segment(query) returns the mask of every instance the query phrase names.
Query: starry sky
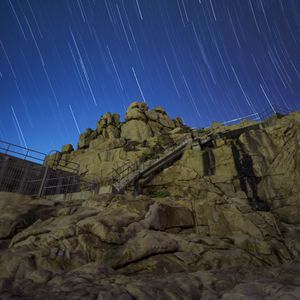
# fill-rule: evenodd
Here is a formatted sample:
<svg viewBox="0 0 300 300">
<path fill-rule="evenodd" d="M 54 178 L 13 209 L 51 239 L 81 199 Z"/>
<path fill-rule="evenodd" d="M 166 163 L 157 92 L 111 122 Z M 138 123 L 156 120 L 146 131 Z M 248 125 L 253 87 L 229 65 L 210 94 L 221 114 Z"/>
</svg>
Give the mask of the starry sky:
<svg viewBox="0 0 300 300">
<path fill-rule="evenodd" d="M 206 127 L 213 121 L 226 121 L 254 114 L 274 105 L 293 110 L 300 108 L 300 0 L 54 0 L 0 0 L 0 139 L 33 148 L 47 153 L 51 150 L 60 148 L 62 144 L 71 143 L 76 146 L 79 133 L 88 127 L 95 128 L 98 118 L 107 111 L 116 112 L 123 116 L 129 104 L 134 101 L 145 101 L 151 109 L 161 104 L 171 117 L 181 116 L 190 127 Z"/>
</svg>

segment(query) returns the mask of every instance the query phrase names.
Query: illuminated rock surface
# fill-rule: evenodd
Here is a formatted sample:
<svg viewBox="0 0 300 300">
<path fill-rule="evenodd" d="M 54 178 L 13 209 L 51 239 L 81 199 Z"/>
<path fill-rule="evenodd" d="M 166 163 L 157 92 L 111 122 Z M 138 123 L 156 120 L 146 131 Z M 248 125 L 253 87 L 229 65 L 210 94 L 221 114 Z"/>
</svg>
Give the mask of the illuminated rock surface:
<svg viewBox="0 0 300 300">
<path fill-rule="evenodd" d="M 0 289 L 1 299 L 225 299 L 300 299 L 300 197 L 300 112 L 295 112 L 281 118 L 277 118 L 262 126 L 250 122 L 226 127 L 221 125 L 193 132 L 203 140 L 210 136 L 209 142 L 196 146 L 192 143 L 187 144 L 182 156 L 172 164 L 165 167 L 143 186 L 143 195 L 133 196 L 130 189 L 124 195 L 103 194 L 86 199 L 61 202 L 49 199 L 38 199 L 1 192 L 0 227 Z M 192 131 L 179 121 L 172 121 L 161 107 L 150 111 L 144 104 L 134 103 L 128 110 L 125 123 L 119 122 L 119 117 L 109 113 L 101 118 L 95 131 L 91 130 L 84 136 L 81 149 L 72 151 L 70 146 L 65 147 L 61 156 L 80 163 L 81 172 L 87 177 L 92 175 L 100 181 L 115 167 L 127 161 L 150 161 L 170 147 L 191 136 Z M 125 127 L 132 121 L 141 122 L 150 130 L 146 135 L 141 127 L 137 127 L 139 134 Z M 112 125 L 120 134 L 108 134 L 107 127 Z M 94 134 L 88 143 L 87 138 Z M 132 136 L 123 133 L 128 131 Z"/>
</svg>

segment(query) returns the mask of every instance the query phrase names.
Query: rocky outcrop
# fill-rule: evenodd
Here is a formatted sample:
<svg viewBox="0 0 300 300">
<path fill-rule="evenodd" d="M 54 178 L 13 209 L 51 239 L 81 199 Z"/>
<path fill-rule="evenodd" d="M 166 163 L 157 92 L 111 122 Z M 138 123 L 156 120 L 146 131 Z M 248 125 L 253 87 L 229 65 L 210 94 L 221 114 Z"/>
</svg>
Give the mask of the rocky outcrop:
<svg viewBox="0 0 300 300">
<path fill-rule="evenodd" d="M 9 299 L 20 295 L 25 298 L 93 299 L 297 299 L 299 294 L 300 216 L 299 187 L 300 137 L 300 111 L 261 124 L 249 121 L 230 126 L 214 123 L 212 127 L 193 131 L 183 125 L 180 119 L 171 120 L 160 106 L 150 111 L 145 103 L 130 104 L 123 123 L 117 115 L 109 113 L 100 118 L 96 130 L 87 130 L 83 136 L 80 149 L 73 151 L 70 146 L 64 146 L 61 153 L 55 155 L 79 163 L 81 173 L 98 179 L 110 177 L 112 168 L 133 162 L 142 163 L 156 160 L 172 147 L 179 145 L 184 140 L 189 140 L 178 159 L 164 166 L 149 178 L 143 178 L 143 195 L 133 196 L 130 187 L 124 195 L 104 194 L 76 201 L 55 202 L 51 200 L 41 200 L 39 205 L 33 206 L 34 200 L 20 197 L 9 206 L 9 201 L 3 203 L 9 210 L 0 209 L 0 216 L 3 240 L 0 255 L 0 283 L 0 294 Z M 191 136 L 198 138 L 190 141 Z"/>
<path fill-rule="evenodd" d="M 79 136 L 78 149 L 74 151 L 72 145 L 68 144 L 63 146 L 61 151 L 46 157 L 45 164 L 51 166 L 58 168 L 66 169 L 74 167 L 74 163 L 79 164 L 79 174 L 85 174 L 87 178 L 92 178 L 100 182 L 106 182 L 109 177 L 111 178 L 113 168 L 117 168 L 126 163 L 148 159 L 155 157 L 170 145 L 181 141 L 184 135 L 189 134 L 190 130 L 187 126 L 184 126 L 181 118 L 176 118 L 174 121 L 170 119 L 165 111 L 162 107 L 157 107 L 149 111 L 147 104 L 143 102 L 133 102 L 129 106 L 125 115 L 125 122 L 120 122 L 120 117 L 118 114 L 109 112 L 100 117 L 95 130 L 88 128 Z"/>
<path fill-rule="evenodd" d="M 12 238 L 19 232 L 23 230 L 31 225 L 39 219 L 44 219 L 51 216 L 53 212 L 53 208 L 54 204 L 50 201 L 44 200 L 37 200 L 35 201 L 30 197 L 18 194 L 4 192 L 0 192 L 0 249 L 6 247 L 9 243 Z"/>
<path fill-rule="evenodd" d="M 74 149 L 72 145 L 70 144 L 66 144 L 62 146 L 61 151 L 62 154 L 68 154 L 72 152 L 73 150 L 74 152 Z"/>
<path fill-rule="evenodd" d="M 148 196 L 104 195 L 82 200 L 56 203 L 51 200 L 32 200 L 18 196 L 10 214 L 11 218 L 17 220 L 17 211 L 27 211 L 35 201 L 52 209 L 51 214 L 40 215 L 31 222 L 11 234 L 10 243 L 0 251 L 0 296 L 9 299 L 16 297 L 27 299 L 83 299 L 177 299 L 238 299 L 246 297 L 291 297 L 298 294 L 298 283 L 299 262 L 286 264 L 295 258 L 300 249 L 282 230 L 282 224 L 271 212 L 257 213 L 249 204 L 246 197 L 225 199 L 220 195 L 200 200 L 188 198 L 192 196 L 186 193 L 186 198 L 176 199 L 171 197 L 153 198 Z M 2 209 L 1 220 L 5 220 Z"/>
<path fill-rule="evenodd" d="M 87 128 L 84 133 L 80 134 L 80 135 L 78 143 L 78 149 L 84 149 L 88 148 L 91 141 L 96 138 L 96 131 L 94 131 L 90 128 Z"/>
<path fill-rule="evenodd" d="M 126 139 L 135 141 L 142 142 L 154 136 L 153 135 L 151 128 L 148 124 L 141 120 L 140 120 L 133 119 L 129 121 L 122 125 L 121 137 L 125 138 Z"/>
<path fill-rule="evenodd" d="M 107 139 L 112 138 L 119 138 L 120 136 L 120 128 L 119 130 L 120 124 L 120 115 L 116 114 L 107 113 L 101 117 L 97 124 L 97 131 L 98 135 L 102 136 Z"/>
<path fill-rule="evenodd" d="M 126 123 L 122 125 L 122 130 L 121 135 L 122 137 L 140 142 L 142 142 L 154 136 L 158 136 L 171 130 L 175 128 L 175 122 L 170 119 L 165 111 L 161 106 L 157 107 L 152 110 L 148 110 L 148 108 L 146 104 L 142 102 L 133 102 L 129 107 L 126 113 L 125 117 Z M 177 118 L 176 123 L 179 127 L 183 127 L 183 125 L 179 118 Z"/>
</svg>

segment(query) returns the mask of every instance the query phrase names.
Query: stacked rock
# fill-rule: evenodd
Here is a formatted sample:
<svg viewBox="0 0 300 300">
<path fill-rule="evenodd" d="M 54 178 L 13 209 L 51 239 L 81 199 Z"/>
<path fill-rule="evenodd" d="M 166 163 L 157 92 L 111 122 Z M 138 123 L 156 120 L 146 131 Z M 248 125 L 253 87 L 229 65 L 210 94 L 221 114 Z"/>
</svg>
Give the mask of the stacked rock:
<svg viewBox="0 0 300 300">
<path fill-rule="evenodd" d="M 175 130 L 176 132 L 180 129 L 184 129 L 186 128 L 181 119 L 178 117 L 173 120 L 169 118 L 165 110 L 159 106 L 149 111 L 147 104 L 143 102 L 132 102 L 129 106 L 125 115 L 125 122 L 121 123 L 120 120 L 120 115 L 116 113 L 112 113 L 108 112 L 102 116 L 97 123 L 97 127 L 95 131 L 90 128 L 87 128 L 84 133 L 80 134 L 78 144 L 78 149 L 88 149 L 91 141 L 97 139 L 101 140 L 121 138 L 137 142 L 142 142 L 150 138 L 164 134 L 171 133 Z M 64 153 L 69 153 L 73 151 L 69 145 L 65 145 Z"/>
<path fill-rule="evenodd" d="M 119 114 L 115 113 L 111 114 L 109 111 L 108 113 L 104 114 L 97 123 L 97 131 L 98 135 L 102 135 L 105 138 L 119 138 L 120 136 L 120 118 Z"/>
<path fill-rule="evenodd" d="M 88 148 L 91 141 L 97 137 L 97 132 L 92 130 L 91 128 L 87 128 L 84 133 L 80 134 L 78 144 L 78 149 L 83 149 Z"/>
<path fill-rule="evenodd" d="M 152 110 L 148 110 L 147 104 L 143 102 L 133 102 L 128 108 L 125 117 L 126 122 L 122 125 L 121 130 L 121 136 L 127 139 L 136 141 L 141 142 L 150 138 L 154 136 L 158 136 L 162 134 L 167 133 L 176 127 L 184 127 L 182 120 L 180 118 L 176 118 L 174 121 L 170 119 L 165 111 L 162 107 L 158 106 Z"/>
</svg>

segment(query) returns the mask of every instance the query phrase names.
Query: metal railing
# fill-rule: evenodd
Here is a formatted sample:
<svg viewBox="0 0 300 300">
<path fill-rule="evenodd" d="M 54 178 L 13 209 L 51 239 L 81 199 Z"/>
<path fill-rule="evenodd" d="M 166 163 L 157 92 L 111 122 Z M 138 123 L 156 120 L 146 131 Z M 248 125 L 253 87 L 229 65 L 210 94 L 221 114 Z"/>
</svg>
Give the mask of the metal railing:
<svg viewBox="0 0 300 300">
<path fill-rule="evenodd" d="M 149 169 L 157 164 L 162 163 L 171 155 L 176 152 L 185 147 L 188 143 L 193 140 L 189 137 L 184 139 L 184 141 L 179 144 L 174 144 L 173 146 L 166 148 L 162 155 L 153 160 L 149 160 L 144 162 L 135 161 L 134 163 L 126 162 L 121 166 L 117 168 L 113 168 L 112 177 L 113 185 L 115 189 L 119 192 L 132 182 L 143 174 L 143 173 L 148 171 Z"/>
<path fill-rule="evenodd" d="M 79 164 L 62 159 L 60 153 L 52 156 L 48 156 L 44 153 L 3 141 L 0 141 L 0 191 L 14 192 L 24 194 L 41 197 L 40 196 L 76 192 L 86 190 L 92 190 L 96 189 L 98 185 L 94 182 L 82 179 L 79 174 Z M 47 163 L 45 165 L 45 158 L 48 157 Z"/>
<path fill-rule="evenodd" d="M 174 153 L 183 147 L 189 142 L 193 140 L 189 137 L 180 144 L 176 144 L 168 148 L 164 151 L 162 156 L 155 159 L 144 162 L 135 161 L 134 163 L 126 162 L 118 168 L 113 168 L 112 173 L 112 179 L 113 185 L 117 191 L 121 191 L 123 189 L 144 173 L 149 169 L 156 165 L 156 164 L 165 160 L 167 163 L 167 158 L 173 153 Z M 234 125 L 234 122 L 240 122 L 244 120 L 248 120 L 261 122 L 265 121 L 273 116 L 283 116 L 289 113 L 289 110 L 276 105 L 272 105 L 274 106 L 268 108 L 261 112 L 250 115 L 243 118 L 239 118 L 223 123 L 225 125 L 230 125 L 231 121 Z M 209 140 L 207 137 L 203 139 L 200 137 L 193 139 L 198 141 L 203 144 Z"/>
<path fill-rule="evenodd" d="M 69 170 L 70 172 L 79 173 L 79 169 L 80 165 L 78 163 L 64 159 L 59 151 L 53 150 L 47 154 L 28 148 L 11 143 L 6 141 L 0 140 L 0 153 L 14 157 L 19 158 L 23 160 L 34 162 L 39 164 L 43 164 L 47 163 L 47 165 L 53 169 L 60 169 Z"/>
<path fill-rule="evenodd" d="M 24 160 L 28 160 L 34 162 L 41 163 L 45 160 L 46 154 L 32 149 L 23 147 L 15 144 L 0 140 L 0 153 L 2 153 L 6 155 L 10 155 Z"/>
<path fill-rule="evenodd" d="M 61 153 L 60 152 L 56 150 L 51 150 L 48 155 L 45 156 L 45 159 L 44 164 L 45 164 L 51 168 L 54 169 L 60 169 L 68 171 L 74 173 L 78 174 L 79 172 L 80 164 L 72 161 L 69 161 L 63 158 Z"/>
<path fill-rule="evenodd" d="M 258 113 L 254 113 L 249 115 L 224 122 L 221 123 L 224 125 L 231 125 L 239 123 L 243 121 L 247 121 L 262 122 L 273 116 L 277 115 L 278 116 L 282 116 L 287 114 L 291 112 L 292 111 L 287 108 L 285 108 L 277 105 L 273 105 Z"/>
<path fill-rule="evenodd" d="M 274 106 L 270 107 L 259 113 L 258 114 L 261 121 L 265 121 L 270 118 L 274 116 L 282 116 L 286 115 L 291 112 L 291 111 L 286 108 L 278 106 L 279 105 L 272 105 Z"/>
</svg>

